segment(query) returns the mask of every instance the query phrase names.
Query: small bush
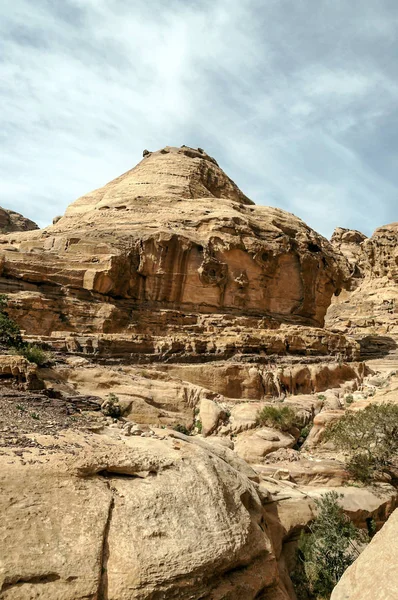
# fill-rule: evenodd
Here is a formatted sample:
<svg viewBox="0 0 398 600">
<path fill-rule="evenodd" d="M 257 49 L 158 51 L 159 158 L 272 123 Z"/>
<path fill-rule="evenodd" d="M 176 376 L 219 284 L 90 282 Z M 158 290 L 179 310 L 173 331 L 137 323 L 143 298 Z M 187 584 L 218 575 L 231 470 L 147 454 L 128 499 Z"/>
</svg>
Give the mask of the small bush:
<svg viewBox="0 0 398 600">
<path fill-rule="evenodd" d="M 299 543 L 297 559 L 297 566 L 292 578 L 299 600 L 316 599 L 323 600 L 329 598 L 332 591 L 345 571 L 359 555 L 361 545 L 368 541 L 368 536 L 353 525 L 338 504 L 339 496 L 336 492 L 328 492 L 320 499 L 315 501 L 317 508 L 317 517 L 309 527 L 310 533 L 302 533 Z"/>
<path fill-rule="evenodd" d="M 177 424 L 177 425 L 173 427 L 173 430 L 183 434 L 185 435 L 189 435 L 190 433 L 188 429 L 183 425 L 179 424 Z"/>
<path fill-rule="evenodd" d="M 391 403 L 384 404 L 370 404 L 364 409 L 357 412 L 349 411 L 338 421 L 328 426 L 325 432 L 325 440 L 333 442 L 337 449 L 345 451 L 350 455 L 347 466 L 353 476 L 364 482 L 369 481 L 377 470 L 387 469 L 398 457 L 398 405 Z"/>
<path fill-rule="evenodd" d="M 346 465 L 348 470 L 350 474 L 354 479 L 362 482 L 367 483 L 371 481 L 374 473 L 375 468 L 375 464 L 373 459 L 367 455 L 359 453 L 360 454 L 356 454 L 348 460 Z"/>
<path fill-rule="evenodd" d="M 327 400 L 326 399 L 326 396 L 323 394 L 318 394 L 318 400 L 323 401 Z"/>
<path fill-rule="evenodd" d="M 346 405 L 350 405 L 354 402 L 354 398 L 352 394 L 350 394 L 345 397 L 345 403 Z"/>
<path fill-rule="evenodd" d="M 22 339 L 18 325 L 11 319 L 10 319 L 6 313 L 1 310 L 0 315 L 0 343 L 9 347 L 19 347 L 22 343 Z"/>
<path fill-rule="evenodd" d="M 299 438 L 297 442 L 298 447 L 300 447 L 303 445 L 307 438 L 311 430 L 312 426 L 310 425 L 306 425 L 301 429 Z"/>
<path fill-rule="evenodd" d="M 259 412 L 255 423 L 260 426 L 269 426 L 283 431 L 287 431 L 293 426 L 296 419 L 295 412 L 290 407 L 286 406 L 279 407 L 275 406 L 265 406 Z"/>
<path fill-rule="evenodd" d="M 33 344 L 23 344 L 18 350 L 17 348 L 17 353 L 21 355 L 26 358 L 29 362 L 34 363 L 39 366 L 43 366 L 50 362 L 50 357 L 48 353 L 43 350 L 40 346 Z"/>
<path fill-rule="evenodd" d="M 201 420 L 198 419 L 195 424 L 195 426 L 199 434 L 203 433 L 202 432 L 203 427 L 202 424 Z"/>
</svg>

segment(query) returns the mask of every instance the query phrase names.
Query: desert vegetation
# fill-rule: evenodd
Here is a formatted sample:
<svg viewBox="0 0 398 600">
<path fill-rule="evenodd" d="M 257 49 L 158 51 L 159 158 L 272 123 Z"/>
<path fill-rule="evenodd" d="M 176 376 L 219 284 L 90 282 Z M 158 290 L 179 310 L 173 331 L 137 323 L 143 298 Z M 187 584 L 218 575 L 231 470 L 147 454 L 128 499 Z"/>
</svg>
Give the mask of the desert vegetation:
<svg viewBox="0 0 398 600">
<path fill-rule="evenodd" d="M 367 533 L 355 527 L 343 511 L 339 504 L 339 494 L 333 491 L 325 493 L 321 499 L 315 501 L 317 509 L 317 516 L 306 532 L 302 532 L 299 542 L 297 554 L 297 566 L 292 578 L 295 587 L 298 600 L 328 600 L 333 589 L 345 571 L 359 555 L 362 548 L 369 540 Z"/>
<path fill-rule="evenodd" d="M 256 425 L 272 427 L 284 431 L 288 431 L 295 424 L 296 416 L 294 411 L 289 406 L 264 406 L 259 412 L 257 416 Z"/>
<path fill-rule="evenodd" d="M 375 478 L 380 471 L 387 471 L 391 468 L 398 457 L 398 405 L 392 403 L 376 404 L 368 405 L 364 410 L 356 411 L 347 411 L 341 419 L 328 427 L 325 433 L 325 440 L 332 441 L 337 449 L 346 452 L 348 456 L 347 463 L 348 469 L 354 478 L 366 483 Z"/>
<path fill-rule="evenodd" d="M 49 362 L 51 358 L 49 353 L 45 351 L 42 347 L 37 344 L 31 344 L 23 341 L 20 330 L 16 322 L 9 317 L 6 310 L 8 301 L 7 296 L 3 294 L 0 297 L 0 344 L 11 350 L 11 352 L 24 357 L 30 362 L 37 364 L 39 366 L 43 366 Z"/>
</svg>

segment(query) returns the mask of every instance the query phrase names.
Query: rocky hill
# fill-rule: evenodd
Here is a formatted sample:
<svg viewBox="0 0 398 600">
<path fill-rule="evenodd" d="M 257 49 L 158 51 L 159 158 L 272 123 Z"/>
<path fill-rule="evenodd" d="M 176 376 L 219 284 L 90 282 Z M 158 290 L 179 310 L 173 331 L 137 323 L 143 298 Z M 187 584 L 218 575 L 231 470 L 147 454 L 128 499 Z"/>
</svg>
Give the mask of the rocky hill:
<svg viewBox="0 0 398 600">
<path fill-rule="evenodd" d="M 29 219 L 16 212 L 0 207 L 0 233 L 9 233 L 22 231 L 38 230 L 38 225 Z"/>
<path fill-rule="evenodd" d="M 398 258 L 397 242 L 398 232 L 398 223 L 394 223 L 378 228 L 370 238 L 356 231 L 337 229 L 332 238 L 332 244 L 345 255 L 351 266 L 352 275 L 348 288 L 343 291 L 339 297 L 334 298 L 327 315 L 327 326 L 330 330 L 354 336 L 360 343 L 362 358 L 379 360 L 373 365 L 382 368 L 398 368 Z"/>
<path fill-rule="evenodd" d="M 384 293 L 396 289 L 393 229 L 384 228 L 369 241 L 361 233 L 338 230 L 330 243 L 293 215 L 275 208 L 255 206 L 205 151 L 184 146 L 148 152 L 134 169 L 74 202 L 60 219 L 46 229 L 0 235 L 0 294 L 7 296 L 0 308 L 0 329 L 17 322 L 24 340 L 13 351 L 4 341 L 0 364 L 0 464 L 2 520 L 0 538 L 6 542 L 7 552 L 0 560 L 0 599 L 109 600 L 297 600 L 291 579 L 295 569 L 298 537 L 314 519 L 317 499 L 332 489 L 342 494 L 341 506 L 355 524 L 365 529 L 370 520 L 378 530 L 398 504 L 395 478 L 381 471 L 369 485 L 357 485 L 346 465 L 346 457 L 323 439 L 327 425 L 371 404 L 397 402 L 398 378 L 392 369 L 378 373 L 364 358 L 364 339 L 370 335 L 351 299 L 363 298 L 371 286 L 385 281 Z M 389 317 L 371 333 L 380 341 L 393 333 L 393 317 Z M 289 417 L 284 426 L 260 418 L 264 408 Z"/>
</svg>

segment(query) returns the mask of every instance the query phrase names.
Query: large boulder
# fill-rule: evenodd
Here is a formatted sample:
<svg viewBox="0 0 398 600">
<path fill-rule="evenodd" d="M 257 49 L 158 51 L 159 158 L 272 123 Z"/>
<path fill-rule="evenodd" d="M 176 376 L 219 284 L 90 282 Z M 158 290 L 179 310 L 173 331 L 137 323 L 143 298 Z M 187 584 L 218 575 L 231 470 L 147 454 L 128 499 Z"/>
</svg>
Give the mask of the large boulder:
<svg viewBox="0 0 398 600">
<path fill-rule="evenodd" d="M 332 593 L 331 600 L 395 600 L 398 596 L 398 510 L 395 510 L 381 530 L 372 540 L 359 557 L 347 570 Z"/>
<path fill-rule="evenodd" d="M 194 600 L 210 597 L 219 600 L 251 600 L 278 588 L 278 569 L 272 546 L 266 530 L 261 502 L 251 479 L 257 475 L 230 450 L 180 436 L 176 439 L 163 433 L 164 439 L 133 437 L 121 438 L 114 433 L 93 436 L 70 431 L 59 434 L 56 440 L 51 436 L 32 434 L 29 448 L 7 449 L 1 457 L 1 512 L 0 537 L 4 551 L 0 559 L 0 593 L 2 600 L 82 600 L 86 598 L 106 598 L 110 600 L 139 600 L 183 598 Z"/>
</svg>

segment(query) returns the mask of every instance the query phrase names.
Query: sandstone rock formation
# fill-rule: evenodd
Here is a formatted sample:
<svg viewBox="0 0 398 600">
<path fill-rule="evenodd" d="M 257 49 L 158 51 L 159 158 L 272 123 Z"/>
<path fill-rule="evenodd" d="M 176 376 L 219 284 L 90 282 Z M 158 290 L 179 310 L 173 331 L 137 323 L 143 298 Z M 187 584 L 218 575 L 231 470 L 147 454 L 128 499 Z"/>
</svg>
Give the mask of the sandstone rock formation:
<svg viewBox="0 0 398 600">
<path fill-rule="evenodd" d="M 390 517 L 379 533 L 373 539 L 354 563 L 348 568 L 332 593 L 331 600 L 396 600 L 398 591 L 398 509 Z"/>
<path fill-rule="evenodd" d="M 0 232 L 2 233 L 21 232 L 33 230 L 38 230 L 38 225 L 29 219 L 14 211 L 0 207 Z"/>
<path fill-rule="evenodd" d="M 164 352 L 171 354 L 184 352 L 194 354 L 220 353 L 227 357 L 236 353 L 258 352 L 261 345 L 266 353 L 304 353 L 339 354 L 353 358 L 357 350 L 344 339 L 313 328 L 322 325 L 332 294 L 338 292 L 349 275 L 348 263 L 331 244 L 296 217 L 279 209 L 254 205 L 221 170 L 214 159 L 201 150 L 167 147 L 158 152 L 150 153 L 133 169 L 101 188 L 82 197 L 70 206 L 63 217 L 44 230 L 0 238 L 1 279 L 0 291 L 12 293 L 10 310 L 27 334 L 50 336 L 62 332 L 128 336 L 121 342 L 128 345 L 126 353 L 158 353 L 162 342 L 155 338 L 169 336 Z M 112 341 L 105 340 L 107 353 L 112 352 Z M 304 329 L 291 324 L 311 326 Z"/>
<path fill-rule="evenodd" d="M 393 223 L 377 229 L 371 238 L 367 238 L 358 232 L 338 229 L 333 236 L 331 241 L 347 258 L 351 266 L 352 277 L 348 286 L 349 290 L 344 290 L 339 297 L 334 298 L 327 316 L 327 327 L 334 331 L 352 334 L 363 340 L 363 355 L 367 357 L 379 354 L 386 354 L 397 347 L 398 325 L 397 317 L 398 303 L 398 252 L 397 248 L 398 236 L 398 223 Z"/>
<path fill-rule="evenodd" d="M 330 243 L 293 215 L 275 208 L 255 206 L 203 150 L 184 147 L 145 153 L 139 165 L 107 185 L 80 198 L 43 230 L 0 235 L 0 293 L 8 294 L 7 314 L 20 324 L 25 342 L 46 343 L 53 353 L 51 363 L 40 369 L 18 356 L 0 356 L 0 417 L 1 539 L 6 541 L 7 553 L 0 557 L 0 599 L 109 600 L 296 600 L 289 574 L 294 570 L 298 536 L 315 516 L 315 499 L 331 488 L 343 494 L 342 507 L 357 525 L 364 528 L 371 517 L 379 529 L 398 504 L 398 494 L 393 477 L 381 477 L 372 488 L 347 486 L 353 481 L 342 456 L 322 441 L 325 426 L 348 410 L 361 410 L 370 402 L 397 400 L 398 376 L 375 373 L 361 360 L 371 333 L 382 348 L 395 333 L 394 311 L 389 303 L 386 319 L 362 327 L 361 320 L 377 289 L 396 295 L 396 272 L 393 228 L 382 228 L 369 240 L 357 231 L 337 230 Z M 276 423 L 260 427 L 257 417 L 263 406 L 290 407 L 295 421 L 282 433 Z"/>
</svg>

